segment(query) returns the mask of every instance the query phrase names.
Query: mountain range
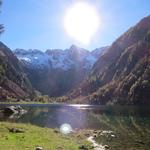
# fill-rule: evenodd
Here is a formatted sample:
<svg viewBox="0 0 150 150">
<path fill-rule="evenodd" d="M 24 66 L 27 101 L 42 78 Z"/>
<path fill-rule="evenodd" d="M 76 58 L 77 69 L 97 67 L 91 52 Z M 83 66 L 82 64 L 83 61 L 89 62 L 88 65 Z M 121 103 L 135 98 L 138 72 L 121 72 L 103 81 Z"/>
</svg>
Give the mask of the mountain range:
<svg viewBox="0 0 150 150">
<path fill-rule="evenodd" d="M 28 79 L 18 59 L 17 58 L 8 47 L 1 42 L 0 43 L 0 100 L 18 99 L 23 98 L 27 98 L 31 97 L 34 92 L 29 80 Z"/>
<path fill-rule="evenodd" d="M 51 49 L 44 52 L 39 50 L 33 49 L 28 50 L 18 49 L 12 51 L 2 43 L 0 43 L 0 99 L 30 98 L 34 97 L 35 91 L 39 91 L 42 95 L 48 95 L 51 97 L 56 97 L 66 95 L 67 99 L 69 103 L 79 103 L 102 104 L 123 104 L 150 104 L 150 32 L 150 16 L 147 16 L 113 42 L 111 46 L 107 47 L 98 48 L 92 51 L 91 52 L 73 45 L 68 49 L 64 50 L 58 49 Z"/>
<path fill-rule="evenodd" d="M 132 27 L 115 41 L 108 49 L 104 55 L 102 55 L 94 65 L 87 79 L 82 82 L 80 86 L 71 93 L 71 99 L 76 99 L 78 102 L 96 104 L 150 104 L 150 16 L 149 16 L 142 19 L 139 23 Z"/>
<path fill-rule="evenodd" d="M 93 65 L 97 60 L 104 52 L 108 47 L 105 47 L 97 49 L 91 52 L 82 48 L 80 48 L 74 45 L 73 45 L 68 49 L 64 50 L 59 49 L 49 50 L 45 50 L 47 51 L 43 52 L 40 50 L 31 50 L 17 49 L 13 51 L 22 64 L 23 67 L 33 87 L 38 91 L 45 95 L 48 95 L 52 97 L 61 96 L 65 94 L 69 91 L 77 86 L 85 77 L 89 72 Z"/>
</svg>

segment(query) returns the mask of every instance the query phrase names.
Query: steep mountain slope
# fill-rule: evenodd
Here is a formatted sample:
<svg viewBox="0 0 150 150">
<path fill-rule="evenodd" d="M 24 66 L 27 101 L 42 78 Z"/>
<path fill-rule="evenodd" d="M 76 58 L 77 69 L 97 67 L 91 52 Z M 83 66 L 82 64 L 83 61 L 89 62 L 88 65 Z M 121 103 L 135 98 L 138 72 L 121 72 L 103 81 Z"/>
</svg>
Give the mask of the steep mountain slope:
<svg viewBox="0 0 150 150">
<path fill-rule="evenodd" d="M 72 98 L 80 97 L 82 102 L 87 102 L 97 104 L 117 103 L 122 104 L 150 104 L 150 15 L 140 21 L 136 26 L 131 28 L 124 34 L 114 42 L 110 48 L 101 56 L 92 69 L 89 77 L 81 84 L 80 88 L 76 89 L 71 95 Z"/>
<path fill-rule="evenodd" d="M 84 78 L 90 70 L 91 69 L 93 65 L 101 54 L 108 47 L 106 47 L 90 52 L 84 49 L 78 47 L 74 45 L 73 45 L 68 49 L 64 50 L 58 49 L 52 50 L 48 50 L 45 52 L 43 52 L 39 50 L 26 50 L 18 49 L 14 51 L 14 53 L 22 63 L 24 67 L 24 69 L 28 76 L 34 88 L 41 92 L 42 94 L 46 94 L 52 96 L 60 96 L 67 93 L 70 90 L 78 85 Z"/>
<path fill-rule="evenodd" d="M 27 98 L 32 95 L 33 90 L 32 89 L 31 85 L 22 69 L 20 64 L 18 60 L 15 55 L 14 55 L 10 49 L 1 42 L 0 43 L 0 100 L 14 99 L 18 98 L 17 99 L 21 98 L 22 99 Z"/>
</svg>

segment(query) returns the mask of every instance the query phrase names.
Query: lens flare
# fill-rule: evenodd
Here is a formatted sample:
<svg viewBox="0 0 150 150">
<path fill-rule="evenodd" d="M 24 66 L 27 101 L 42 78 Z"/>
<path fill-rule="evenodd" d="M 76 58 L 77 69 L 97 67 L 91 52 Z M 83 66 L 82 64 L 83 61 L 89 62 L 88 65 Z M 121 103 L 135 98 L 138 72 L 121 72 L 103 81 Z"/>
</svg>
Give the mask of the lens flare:
<svg viewBox="0 0 150 150">
<path fill-rule="evenodd" d="M 62 124 L 60 127 L 60 132 L 64 134 L 68 134 L 72 132 L 73 131 L 71 125 L 67 124 Z"/>
</svg>

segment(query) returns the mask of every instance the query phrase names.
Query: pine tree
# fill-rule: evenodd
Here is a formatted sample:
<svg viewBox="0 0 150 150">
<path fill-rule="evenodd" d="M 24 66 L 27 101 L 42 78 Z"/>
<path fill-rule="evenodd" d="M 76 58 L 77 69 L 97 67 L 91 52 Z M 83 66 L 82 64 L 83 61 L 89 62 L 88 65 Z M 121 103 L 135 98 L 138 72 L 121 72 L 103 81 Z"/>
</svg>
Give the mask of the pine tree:
<svg viewBox="0 0 150 150">
<path fill-rule="evenodd" d="M 2 24 L 0 24 L 0 35 L 4 30 L 4 28 Z M 0 8 L 2 4 L 2 1 L 0 0 Z"/>
</svg>

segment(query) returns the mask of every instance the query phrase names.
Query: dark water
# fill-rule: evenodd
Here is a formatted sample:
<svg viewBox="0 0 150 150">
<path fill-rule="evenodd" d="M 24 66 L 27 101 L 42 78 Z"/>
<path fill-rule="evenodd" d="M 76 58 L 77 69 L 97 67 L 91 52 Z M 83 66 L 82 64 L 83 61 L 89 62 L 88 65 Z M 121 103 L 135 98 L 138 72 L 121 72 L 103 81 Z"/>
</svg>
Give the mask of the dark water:
<svg viewBox="0 0 150 150">
<path fill-rule="evenodd" d="M 84 129 L 99 129 L 103 128 L 110 129 L 113 127 L 117 127 L 122 123 L 123 126 L 127 126 L 130 128 L 134 126 L 134 121 L 139 126 L 143 128 L 147 127 L 148 129 L 150 126 L 150 111 L 149 107 L 138 107 L 128 106 L 124 107 L 118 106 L 103 106 L 81 105 L 68 105 L 48 104 L 50 105 L 42 104 L 23 104 L 22 107 L 27 110 L 26 114 L 20 116 L 16 115 L 12 116 L 6 116 L 0 115 L 0 121 L 18 122 L 21 123 L 28 123 L 36 125 L 43 127 L 58 128 L 63 124 L 65 123 L 70 124 L 75 130 L 75 128 Z M 0 108 L 5 107 L 5 105 L 0 105 Z"/>
</svg>

